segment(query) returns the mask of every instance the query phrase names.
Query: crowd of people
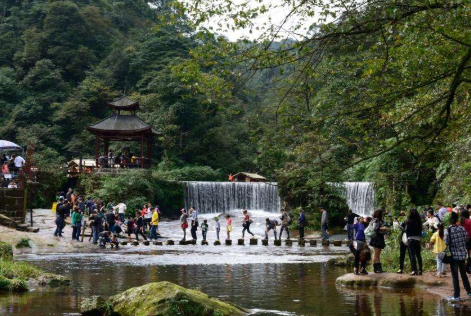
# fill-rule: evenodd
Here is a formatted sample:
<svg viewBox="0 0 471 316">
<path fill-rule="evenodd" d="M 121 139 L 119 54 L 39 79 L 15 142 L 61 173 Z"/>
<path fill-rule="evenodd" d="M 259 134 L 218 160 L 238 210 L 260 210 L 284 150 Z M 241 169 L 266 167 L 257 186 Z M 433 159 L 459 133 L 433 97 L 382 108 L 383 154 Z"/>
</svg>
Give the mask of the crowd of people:
<svg viewBox="0 0 471 316">
<path fill-rule="evenodd" d="M 188 211 L 185 209 L 181 209 L 180 226 L 183 232 L 183 241 L 186 240 L 188 227 L 190 227 L 191 237 L 193 240 L 197 240 L 197 233 L 198 228 L 201 228 L 203 240 L 206 241 L 209 224 L 207 219 L 204 219 L 200 226 L 198 220 L 198 214 L 194 207 L 191 207 Z M 276 240 L 281 239 L 284 231 L 286 231 L 287 239 L 290 239 L 289 227 L 292 222 L 290 215 L 283 209 L 280 220 L 267 218 L 265 220 L 265 239 L 269 239 L 269 232 L 273 231 L 275 241 Z M 255 235 L 250 231 L 250 227 L 253 222 L 247 210 L 243 210 L 242 213 L 243 218 L 242 225 L 242 238 L 244 238 L 246 232 L 252 236 L 252 239 Z M 304 238 L 304 228 L 306 225 L 306 218 L 303 210 L 301 210 L 298 218 L 299 236 L 300 238 Z M 224 217 L 226 221 L 226 239 L 229 240 L 231 239 L 230 235 L 233 230 L 231 215 L 227 214 Z M 216 236 L 216 240 L 220 239 L 221 224 L 218 217 L 213 217 Z M 277 227 L 280 227 L 279 235 L 277 235 Z"/>
<path fill-rule="evenodd" d="M 91 230 L 89 240 L 95 244 L 99 244 L 102 248 L 108 245 L 115 247 L 119 247 L 118 238 L 127 235 L 130 240 L 134 236 L 139 242 L 139 235 L 145 240 L 156 240 L 160 235 L 158 228 L 160 213 L 159 206 L 154 206 L 150 203 L 144 204 L 141 210 L 135 210 L 134 215 L 126 217 L 127 209 L 127 205 L 123 202 L 116 204 L 113 202 L 106 204 L 100 199 L 85 198 L 81 195 L 69 188 L 67 193 L 61 192 L 57 193 L 56 215 L 54 236 L 59 237 L 63 237 L 63 230 L 66 224 L 66 219 L 70 216 L 70 224 L 72 228 L 72 240 L 82 242 L 87 228 Z"/>
<path fill-rule="evenodd" d="M 361 217 L 349 211 L 345 218 L 348 237 L 350 241 L 350 249 L 354 256 L 354 274 L 368 274 L 366 267 L 371 258 L 370 246 L 373 250 L 373 267 L 374 273 L 383 273 L 381 254 L 386 245 L 385 240 L 391 236 L 398 236 L 392 231 L 398 231 L 399 239 L 393 242 L 399 243 L 399 267 L 398 274 L 404 274 L 404 264 L 407 252 L 410 262 L 412 276 L 421 276 L 423 272 L 422 247 L 422 240 L 430 235 L 429 248 L 436 256 L 436 276 L 440 278 L 446 276 L 446 265 L 449 263 L 453 282 L 454 292 L 449 301 L 460 301 L 459 275 L 467 294 L 471 298 L 471 287 L 466 273 L 471 273 L 471 222 L 470 215 L 471 205 L 465 206 L 454 206 L 447 208 L 440 204 L 436 210 L 430 208 L 420 212 L 416 209 L 410 209 L 407 214 L 403 210 L 399 216 L 393 218 L 386 212 L 380 209 L 375 211 L 371 217 Z"/>
<path fill-rule="evenodd" d="M 10 156 L 3 154 L 0 160 L 1 171 L 0 176 L 0 186 L 6 188 L 17 188 L 18 184 L 16 180 L 18 172 L 26 163 L 25 159 L 18 154 L 13 154 Z"/>
</svg>

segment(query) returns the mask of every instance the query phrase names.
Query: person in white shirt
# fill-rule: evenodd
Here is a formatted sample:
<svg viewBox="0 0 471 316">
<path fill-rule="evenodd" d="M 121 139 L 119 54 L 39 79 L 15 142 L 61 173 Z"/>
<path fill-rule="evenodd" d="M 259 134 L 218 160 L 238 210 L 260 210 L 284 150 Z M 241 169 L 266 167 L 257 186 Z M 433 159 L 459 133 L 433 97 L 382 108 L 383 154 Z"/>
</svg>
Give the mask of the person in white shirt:
<svg viewBox="0 0 471 316">
<path fill-rule="evenodd" d="M 425 222 L 423 223 L 423 227 L 428 230 L 434 232 L 438 229 L 438 226 L 437 226 L 440 222 L 440 221 L 434 214 L 433 210 L 431 208 L 427 213 L 427 218 Z"/>
<path fill-rule="evenodd" d="M 122 202 L 113 208 L 116 210 L 117 209 L 118 211 L 119 222 L 124 223 L 125 219 L 125 212 L 127 208 L 126 204 Z"/>
<path fill-rule="evenodd" d="M 19 155 L 14 158 L 14 163 L 16 168 L 21 168 L 25 164 L 25 160 L 20 156 Z"/>
</svg>

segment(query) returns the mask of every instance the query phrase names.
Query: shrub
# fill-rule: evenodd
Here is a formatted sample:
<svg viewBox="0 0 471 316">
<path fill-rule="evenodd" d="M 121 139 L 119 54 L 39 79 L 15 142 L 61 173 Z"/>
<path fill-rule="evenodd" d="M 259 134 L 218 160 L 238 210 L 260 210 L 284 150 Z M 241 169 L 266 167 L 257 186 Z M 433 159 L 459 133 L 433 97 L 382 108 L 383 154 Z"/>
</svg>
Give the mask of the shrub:
<svg viewBox="0 0 471 316">
<path fill-rule="evenodd" d="M 22 238 L 15 247 L 18 249 L 23 248 L 31 248 L 31 245 L 29 243 L 30 239 L 28 238 Z"/>
<path fill-rule="evenodd" d="M 10 261 L 13 260 L 13 250 L 11 245 L 7 243 L 3 242 L 0 242 L 0 260 Z"/>
</svg>

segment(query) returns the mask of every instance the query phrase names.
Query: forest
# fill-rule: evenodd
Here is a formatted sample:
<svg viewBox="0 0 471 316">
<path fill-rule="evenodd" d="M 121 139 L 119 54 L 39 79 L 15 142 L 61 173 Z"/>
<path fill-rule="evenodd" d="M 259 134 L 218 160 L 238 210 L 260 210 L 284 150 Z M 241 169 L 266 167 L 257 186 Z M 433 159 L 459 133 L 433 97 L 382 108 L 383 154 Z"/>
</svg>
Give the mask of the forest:
<svg viewBox="0 0 471 316">
<path fill-rule="evenodd" d="M 24 146 L 35 144 L 34 159 L 41 169 L 52 173 L 47 188 L 60 186 L 60 167 L 72 157 L 93 157 L 93 136 L 84 128 L 110 114 L 105 102 L 125 94 L 141 103 L 140 116 L 163 134 L 156 143 L 154 175 L 167 179 L 185 178 L 187 174 L 193 180 L 224 180 L 230 172 L 254 171 L 278 182 L 281 196 L 289 209 L 303 208 L 312 213 L 322 204 L 336 213 L 344 212 L 345 206 L 326 183 L 346 181 L 374 181 L 377 189 L 377 205 L 394 213 L 408 207 L 433 205 L 438 202 L 464 204 L 471 203 L 469 115 L 469 89 L 471 82 L 471 5 L 465 1 L 346 1 L 330 4 L 319 1 L 316 9 L 310 1 L 279 0 L 286 8 L 286 18 L 294 19 L 291 33 L 280 33 L 281 26 L 269 26 L 258 39 L 231 41 L 218 34 L 218 27 L 204 27 L 204 22 L 218 17 L 232 22 L 232 28 L 249 29 L 257 27 L 251 20 L 267 11 L 270 1 L 262 0 L 250 7 L 226 1 L 159 1 L 89 0 L 85 1 L 9 0 L 0 5 L 0 139 L 12 140 Z M 310 26 L 305 36 L 293 36 L 316 11 L 324 20 Z"/>
</svg>

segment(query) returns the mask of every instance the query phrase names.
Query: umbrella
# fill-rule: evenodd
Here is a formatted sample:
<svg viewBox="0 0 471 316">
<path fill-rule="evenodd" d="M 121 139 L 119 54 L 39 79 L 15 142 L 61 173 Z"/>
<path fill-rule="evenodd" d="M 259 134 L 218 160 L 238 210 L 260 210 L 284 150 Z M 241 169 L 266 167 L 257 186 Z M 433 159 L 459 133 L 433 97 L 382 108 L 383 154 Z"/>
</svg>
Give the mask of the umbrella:
<svg viewBox="0 0 471 316">
<path fill-rule="evenodd" d="M 22 147 L 12 142 L 5 140 L 0 140 L 0 151 L 15 150 L 22 150 Z"/>
</svg>

